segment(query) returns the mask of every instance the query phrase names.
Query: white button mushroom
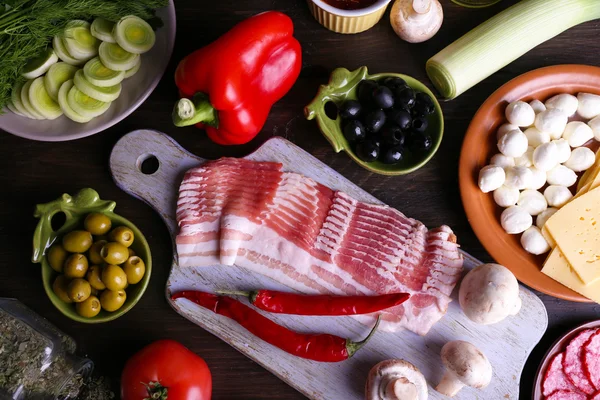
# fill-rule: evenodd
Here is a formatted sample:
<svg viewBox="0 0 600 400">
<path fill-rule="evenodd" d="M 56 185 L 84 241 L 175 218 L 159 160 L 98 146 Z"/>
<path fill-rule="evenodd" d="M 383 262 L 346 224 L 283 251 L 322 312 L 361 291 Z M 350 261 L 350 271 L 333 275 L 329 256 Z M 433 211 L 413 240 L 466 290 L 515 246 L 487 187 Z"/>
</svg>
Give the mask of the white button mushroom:
<svg viewBox="0 0 600 400">
<path fill-rule="evenodd" d="M 535 113 L 535 114 L 539 114 L 541 112 L 546 110 L 547 109 L 545 105 L 539 100 L 535 99 L 530 102 L 529 103 L 529 104 L 533 109 Z"/>
<path fill-rule="evenodd" d="M 595 153 L 590 149 L 586 147 L 580 147 L 573 150 L 568 160 L 563 164 L 567 167 L 576 172 L 584 171 L 591 167 L 595 162 Z"/>
<path fill-rule="evenodd" d="M 510 315 L 516 315 L 521 307 L 521 301 L 519 295 L 519 284 L 512 272 L 502 265 L 490 263 L 479 265 L 466 274 L 460 286 L 459 293 L 459 302 L 462 310 L 469 319 L 477 324 L 488 325 L 498 323 Z"/>
<path fill-rule="evenodd" d="M 598 116 L 588 121 L 588 126 L 593 129 L 592 130 L 594 135 L 594 138 L 598 141 L 600 141 L 600 116 Z"/>
<path fill-rule="evenodd" d="M 530 146 L 529 146 L 526 151 L 523 155 L 514 159 L 515 165 L 515 166 L 519 166 L 530 167 L 533 165 L 533 157 L 534 147 Z"/>
<path fill-rule="evenodd" d="M 514 188 L 510 188 L 506 186 L 502 186 L 493 192 L 493 197 L 497 205 L 503 207 L 507 207 L 512 206 L 516 204 L 519 198 L 520 193 L 518 189 Z"/>
<path fill-rule="evenodd" d="M 547 182 L 551 185 L 557 185 L 569 187 L 575 184 L 577 180 L 577 176 L 574 171 L 567 167 L 563 165 L 558 165 L 547 172 Z"/>
<path fill-rule="evenodd" d="M 600 115 L 600 96 L 598 95 L 587 93 L 579 93 L 577 96 L 579 103 L 577 110 L 577 113 L 583 118 L 587 119 L 591 119 L 599 115 Z"/>
<path fill-rule="evenodd" d="M 441 353 L 442 362 L 447 369 L 441 381 L 436 388 L 437 391 L 446 396 L 452 397 L 458 393 L 464 386 L 480 389 L 487 387 L 491 380 L 492 376 L 492 367 L 486 356 L 476 347 L 468 342 L 458 340 L 446 343 L 442 348 Z"/>
<path fill-rule="evenodd" d="M 568 121 L 568 117 L 565 113 L 558 109 L 546 109 L 548 110 L 539 113 L 536 117 L 535 122 L 535 126 L 538 130 L 549 133 L 552 139 L 557 139 L 561 137 L 564 130 Z"/>
<path fill-rule="evenodd" d="M 570 94 L 562 93 L 564 94 L 559 94 L 552 97 L 545 102 L 545 106 L 549 109 L 556 109 L 560 110 L 568 116 L 571 116 L 575 114 L 578 108 L 578 98 Z"/>
<path fill-rule="evenodd" d="M 515 234 L 522 233 L 532 225 L 533 221 L 532 217 L 526 210 L 519 206 L 512 206 L 507 208 L 502 212 L 500 220 L 501 220 L 501 225 L 506 232 L 510 234 Z"/>
<path fill-rule="evenodd" d="M 556 144 L 557 148 L 557 154 L 556 159 L 557 163 L 562 163 L 566 162 L 569 158 L 571 154 L 571 148 L 567 140 L 562 138 L 554 140 L 551 141 Z"/>
<path fill-rule="evenodd" d="M 504 186 L 515 188 L 520 190 L 528 187 L 531 183 L 532 177 L 533 179 L 532 172 L 526 167 L 517 166 L 513 167 L 505 168 L 505 179 L 503 182 Z"/>
<path fill-rule="evenodd" d="M 520 127 L 526 127 L 530 126 L 534 123 L 535 117 L 535 113 L 533 109 L 529 104 L 522 101 L 516 101 L 511 103 L 507 106 L 505 111 L 505 115 L 509 123 L 516 125 Z"/>
<path fill-rule="evenodd" d="M 540 229 L 542 229 L 548 219 L 558 211 L 558 209 L 553 207 L 549 207 L 544 211 L 537 216 L 536 219 L 536 226 Z"/>
<path fill-rule="evenodd" d="M 428 40 L 436 34 L 442 25 L 443 17 L 443 10 L 439 0 L 396 0 L 393 5 L 390 14 L 390 19 L 391 25 L 396 34 L 402 39 L 410 43 L 419 43 Z"/>
<path fill-rule="evenodd" d="M 535 148 L 541 145 L 541 144 L 550 142 L 551 139 L 549 134 L 546 132 L 542 132 L 534 127 L 530 127 L 523 133 L 527 136 L 529 146 L 531 146 Z"/>
<path fill-rule="evenodd" d="M 554 207 L 560 208 L 570 200 L 573 196 L 570 190 L 565 186 L 553 185 L 549 185 L 544 191 L 544 195 L 546 199 L 549 206 Z"/>
<path fill-rule="evenodd" d="M 365 400 L 426 400 L 428 397 L 428 386 L 425 378 L 416 366 L 404 360 L 398 359 L 389 359 L 381 362 L 375 365 L 369 372 L 365 389 Z"/>
<path fill-rule="evenodd" d="M 563 134 L 563 138 L 566 139 L 571 147 L 577 147 L 581 146 L 594 137 L 592 128 L 588 125 L 580 121 L 572 121 L 567 124 Z"/>
<path fill-rule="evenodd" d="M 523 233 L 521 237 L 521 244 L 524 249 L 531 254 L 538 255 L 546 253 L 550 250 L 550 246 L 542 234 L 540 230 L 537 226 L 532 226 Z"/>
<path fill-rule="evenodd" d="M 558 153 L 558 149 L 556 143 L 552 142 L 548 142 L 550 143 L 545 143 L 535 148 L 533 155 L 533 163 L 536 168 L 543 171 L 547 171 L 551 169 L 558 164 L 557 159 Z"/>
<path fill-rule="evenodd" d="M 538 169 L 534 167 L 529 168 L 532 173 L 532 178 L 530 182 L 530 183 L 526 189 L 530 189 L 537 190 L 543 187 L 546 183 L 546 171 L 543 171 Z"/>
<path fill-rule="evenodd" d="M 503 185 L 506 177 L 505 172 L 503 168 L 496 165 L 489 165 L 484 167 L 480 170 L 478 184 L 483 193 L 487 193 L 496 189 Z"/>
<path fill-rule="evenodd" d="M 505 169 L 509 167 L 511 167 L 515 166 L 515 162 L 513 157 L 508 157 L 500 153 L 498 153 L 491 158 L 490 163 L 492 165 L 496 165 Z"/>
<path fill-rule="evenodd" d="M 524 133 L 519 130 L 512 130 L 501 137 L 497 144 L 498 148 L 502 154 L 511 157 L 518 157 L 525 153 L 528 146 L 528 142 L 527 138 Z"/>
<path fill-rule="evenodd" d="M 517 205 L 521 207 L 532 216 L 535 216 L 547 209 L 547 202 L 543 194 L 536 190 L 527 189 L 521 192 L 517 201 Z"/>
<path fill-rule="evenodd" d="M 507 133 L 513 130 L 520 130 L 519 126 L 513 124 L 507 123 L 505 123 L 498 128 L 496 137 L 498 141 L 499 141 L 502 136 L 503 136 Z"/>
</svg>

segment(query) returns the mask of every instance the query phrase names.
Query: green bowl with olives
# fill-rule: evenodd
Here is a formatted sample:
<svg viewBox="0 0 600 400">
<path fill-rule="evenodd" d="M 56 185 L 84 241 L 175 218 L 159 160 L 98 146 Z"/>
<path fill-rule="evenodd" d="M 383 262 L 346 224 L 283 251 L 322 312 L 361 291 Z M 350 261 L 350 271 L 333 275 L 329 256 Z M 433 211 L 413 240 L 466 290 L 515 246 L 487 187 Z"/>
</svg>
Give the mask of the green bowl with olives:
<svg viewBox="0 0 600 400">
<path fill-rule="evenodd" d="M 321 85 L 315 99 L 304 108 L 305 117 L 309 120 L 315 119 L 322 133 L 330 143 L 336 153 L 344 151 L 358 164 L 369 171 L 384 175 L 403 175 L 414 171 L 425 165 L 436 153 L 441 143 L 444 129 L 444 121 L 441 108 L 433 93 L 421 82 L 407 75 L 392 73 L 369 74 L 366 66 L 353 71 L 341 68 L 333 70 L 327 85 Z"/>
<path fill-rule="evenodd" d="M 85 323 L 100 323 L 114 320 L 129 311 L 141 298 L 149 283 L 152 267 L 151 251 L 143 234 L 133 223 L 113 212 L 117 204 L 113 201 L 101 200 L 96 190 L 85 188 L 73 196 L 64 194 L 57 200 L 44 204 L 37 205 L 34 216 L 40 219 L 34 233 L 32 262 L 41 264 L 43 286 L 50 301 L 65 315 L 74 320 Z M 64 223 L 59 228 L 53 229 L 53 221 L 60 213 L 64 214 Z"/>
</svg>

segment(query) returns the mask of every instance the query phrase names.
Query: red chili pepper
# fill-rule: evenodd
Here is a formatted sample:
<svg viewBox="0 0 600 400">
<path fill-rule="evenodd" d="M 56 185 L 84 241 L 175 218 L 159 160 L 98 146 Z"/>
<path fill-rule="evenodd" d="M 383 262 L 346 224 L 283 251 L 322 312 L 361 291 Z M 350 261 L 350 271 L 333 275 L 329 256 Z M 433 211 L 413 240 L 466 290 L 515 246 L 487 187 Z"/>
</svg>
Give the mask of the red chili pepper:
<svg viewBox="0 0 600 400">
<path fill-rule="evenodd" d="M 271 107 L 289 91 L 298 77 L 301 69 L 301 48 L 299 43 L 293 36 L 293 22 L 286 14 L 270 11 L 249 18 L 241 22 L 214 42 L 190 54 L 179 63 L 175 75 L 175 82 L 182 96 L 190 99 L 180 99 L 173 110 L 173 120 L 176 126 L 185 126 L 194 124 L 205 129 L 210 139 L 220 144 L 243 144 L 255 137 L 264 125 Z"/>
<path fill-rule="evenodd" d="M 369 314 L 402 304 L 411 296 L 406 293 L 397 293 L 374 296 L 345 296 L 323 295 L 306 295 L 268 290 L 248 291 L 218 291 L 219 294 L 240 295 L 248 297 L 251 303 L 258 308 L 273 313 L 292 314 L 297 315 L 330 316 Z"/>
<path fill-rule="evenodd" d="M 183 291 L 173 295 L 171 299 L 185 298 L 220 315 L 233 319 L 254 335 L 271 344 L 295 356 L 322 362 L 339 362 L 347 359 L 367 343 L 376 330 L 379 324 L 379 316 L 374 327 L 366 338 L 359 342 L 354 342 L 348 339 L 329 334 L 305 334 L 292 331 L 270 320 L 251 308 L 232 298 L 198 291 Z"/>
</svg>

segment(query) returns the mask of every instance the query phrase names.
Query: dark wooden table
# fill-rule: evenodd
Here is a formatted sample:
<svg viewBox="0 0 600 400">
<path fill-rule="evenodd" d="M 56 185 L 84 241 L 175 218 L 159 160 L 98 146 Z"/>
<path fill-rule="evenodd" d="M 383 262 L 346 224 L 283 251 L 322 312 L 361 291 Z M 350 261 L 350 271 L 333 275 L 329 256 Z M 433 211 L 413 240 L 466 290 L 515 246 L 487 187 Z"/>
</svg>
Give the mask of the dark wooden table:
<svg viewBox="0 0 600 400">
<path fill-rule="evenodd" d="M 544 66 L 569 63 L 600 64 L 600 22 L 583 24 L 536 48 L 455 100 L 442 103 L 446 121 L 445 137 L 439 152 L 424 168 L 407 176 L 387 177 L 372 174 L 356 165 L 344 154 L 335 154 L 314 123 L 304 120 L 302 108 L 311 100 L 320 84 L 325 83 L 331 70 L 340 66 L 353 69 L 366 64 L 371 72 L 402 72 L 429 84 L 424 67 L 426 60 L 452 41 L 489 17 L 516 1 L 506 0 L 488 9 L 474 10 L 459 7 L 447 0 L 443 0 L 445 19 L 441 31 L 427 43 L 410 45 L 396 37 L 390 26 L 388 14 L 375 28 L 359 35 L 339 35 L 322 28 L 311 16 L 304 0 L 201 1 L 178 0 L 176 4 L 178 29 L 174 54 L 163 80 L 147 101 L 127 119 L 102 133 L 80 140 L 58 143 L 35 142 L 0 132 L 0 296 L 17 298 L 75 338 L 82 352 L 94 360 L 99 371 L 117 381 L 126 359 L 146 344 L 161 338 L 176 339 L 204 358 L 213 372 L 214 399 L 301 399 L 302 395 L 226 344 L 175 313 L 164 299 L 164 287 L 169 272 L 172 248 L 167 230 L 158 215 L 145 204 L 121 191 L 113 184 L 108 167 L 110 149 L 123 134 L 138 128 L 152 128 L 169 134 L 190 151 L 202 157 L 243 156 L 276 134 L 294 142 L 381 200 L 430 226 L 448 224 L 456 231 L 463 249 L 484 261 L 492 261 L 474 235 L 464 214 L 457 183 L 457 167 L 463 135 L 477 108 L 494 90 L 509 80 L 527 71 Z M 68 320 L 48 301 L 41 283 L 39 266 L 31 263 L 31 236 L 37 221 L 32 216 L 35 203 L 51 201 L 64 193 L 74 193 L 84 187 L 94 187 L 102 198 L 116 200 L 118 212 L 135 223 L 145 233 L 153 252 L 154 269 L 149 287 L 138 305 L 122 318 L 102 325 L 87 325 Z M 297 37 L 303 46 L 303 68 L 300 78 L 286 97 L 275 105 L 261 134 L 247 146 L 221 147 L 210 142 L 203 132 L 192 127 L 179 129 L 171 124 L 171 110 L 177 95 L 172 76 L 178 61 L 192 50 L 208 44 L 244 18 L 268 9 L 282 10 L 294 19 Z M 539 293 L 548 309 L 549 330 L 530 356 L 521 378 L 521 399 L 529 398 L 537 366 L 551 343 L 570 326 L 599 317 L 600 305 L 565 302 Z"/>
</svg>

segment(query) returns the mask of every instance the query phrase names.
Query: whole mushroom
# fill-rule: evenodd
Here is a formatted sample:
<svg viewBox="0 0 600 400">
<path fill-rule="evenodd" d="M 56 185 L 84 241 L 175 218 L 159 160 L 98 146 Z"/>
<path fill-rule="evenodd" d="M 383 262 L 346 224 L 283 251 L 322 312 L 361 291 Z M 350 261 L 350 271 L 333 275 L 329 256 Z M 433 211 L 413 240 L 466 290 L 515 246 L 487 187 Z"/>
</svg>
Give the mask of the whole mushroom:
<svg viewBox="0 0 600 400">
<path fill-rule="evenodd" d="M 441 381 L 436 388 L 437 391 L 447 396 L 452 397 L 457 393 L 465 386 L 480 389 L 484 388 L 490 383 L 492 376 L 492 367 L 487 358 L 482 352 L 473 345 L 464 341 L 459 340 L 446 343 L 441 350 L 441 357 L 446 371 Z"/>
<path fill-rule="evenodd" d="M 425 41 L 429 39 L 435 35 L 441 27 L 443 19 L 443 10 L 439 0 L 396 0 L 391 10 L 390 19 L 392 27 L 398 36 L 405 41 L 412 43 L 417 43 Z"/>
<path fill-rule="evenodd" d="M 428 396 L 427 382 L 421 372 L 412 364 L 404 360 L 398 359 L 389 359 L 381 362 L 377 364 L 370 370 L 367 381 L 365 391 L 365 400 L 426 400 Z"/>
<path fill-rule="evenodd" d="M 459 290 L 459 303 L 466 316 L 474 322 L 485 325 L 493 324 L 501 321 L 509 315 L 514 315 L 518 313 L 521 307 L 521 301 L 519 297 L 519 285 L 514 275 L 504 266 L 497 264 L 482 264 L 473 269 L 464 277 Z"/>
</svg>

